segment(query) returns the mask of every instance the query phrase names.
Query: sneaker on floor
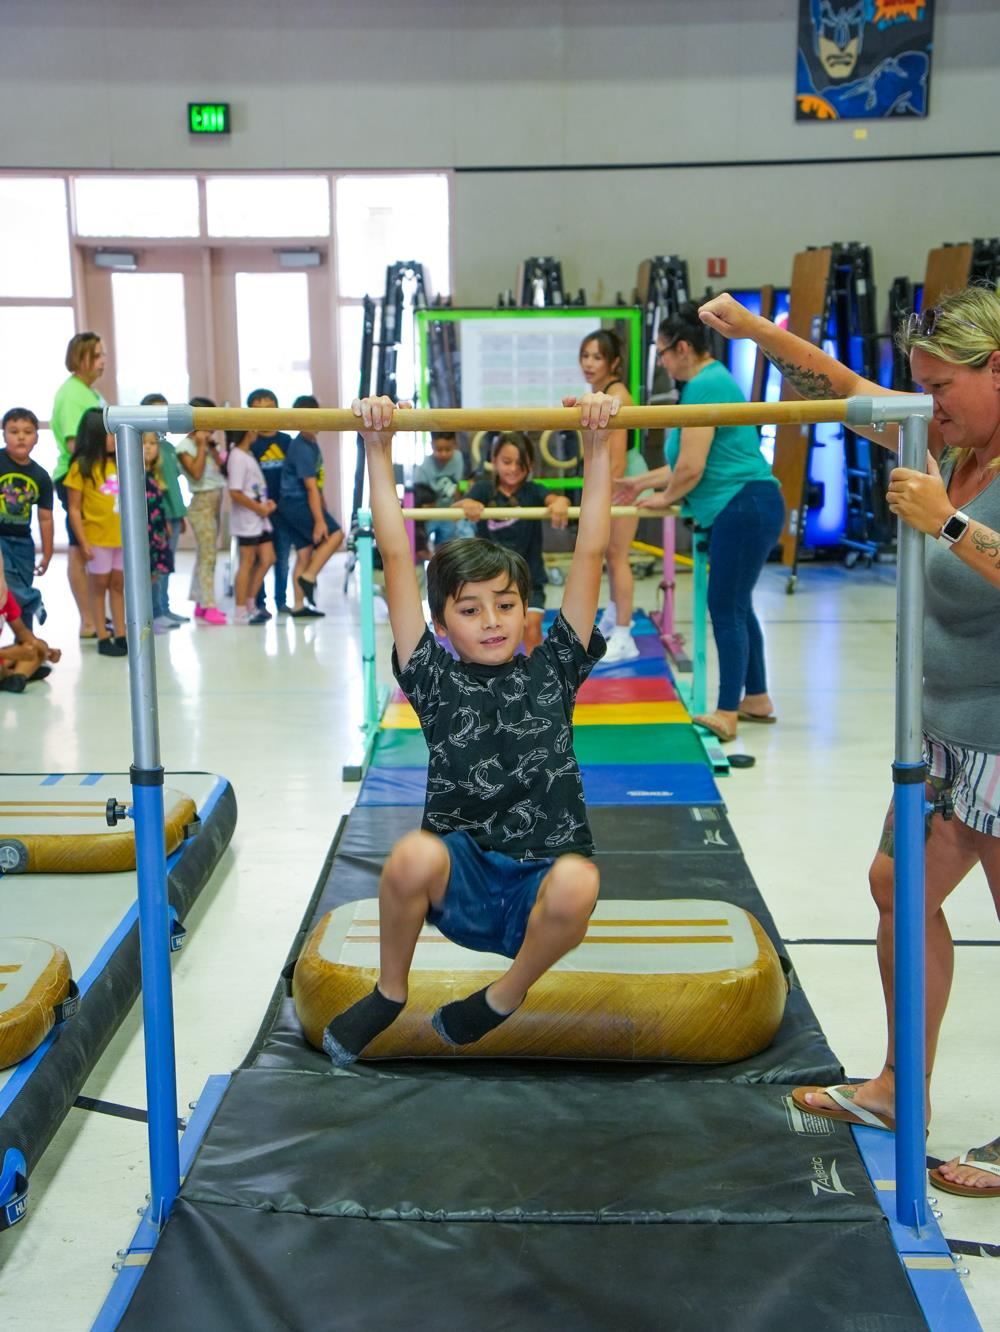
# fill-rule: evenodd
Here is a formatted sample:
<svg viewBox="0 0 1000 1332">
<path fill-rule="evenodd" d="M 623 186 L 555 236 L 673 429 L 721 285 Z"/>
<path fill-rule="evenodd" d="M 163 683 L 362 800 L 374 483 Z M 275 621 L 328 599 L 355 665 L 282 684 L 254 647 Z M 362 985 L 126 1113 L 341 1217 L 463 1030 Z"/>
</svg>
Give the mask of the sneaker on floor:
<svg viewBox="0 0 1000 1332">
<path fill-rule="evenodd" d="M 637 659 L 640 655 L 639 649 L 631 635 L 626 634 L 613 635 L 609 643 L 607 652 L 598 665 L 613 664 L 619 664 Z"/>
<path fill-rule="evenodd" d="M 203 619 L 206 615 L 206 608 L 197 603 L 195 606 L 194 615 L 195 619 Z"/>
<path fill-rule="evenodd" d="M 158 616 L 153 619 L 153 629 L 155 634 L 163 634 L 179 628 L 179 623 L 168 616 Z"/>
<path fill-rule="evenodd" d="M 617 622 L 616 615 L 617 615 L 615 603 L 610 601 L 603 611 L 597 623 L 597 628 L 602 635 L 608 639 L 615 627 Z"/>
<path fill-rule="evenodd" d="M 325 618 L 325 613 L 308 606 L 289 610 L 288 613 L 291 617 L 307 619 L 316 618 Z"/>
<path fill-rule="evenodd" d="M 20 693 L 24 691 L 27 683 L 27 678 L 22 674 L 11 674 L 0 679 L 0 691 L 15 693 Z"/>
<path fill-rule="evenodd" d="M 191 618 L 169 610 L 164 613 L 164 618 L 171 620 L 177 625 L 189 623 Z"/>
<path fill-rule="evenodd" d="M 226 625 L 228 621 L 226 614 L 215 607 L 209 607 L 204 609 L 202 617 L 206 624 L 215 625 Z"/>
<path fill-rule="evenodd" d="M 251 622 L 249 613 L 244 609 L 237 609 L 233 611 L 232 623 L 235 625 L 246 625 Z"/>
<path fill-rule="evenodd" d="M 112 657 L 122 657 L 127 656 L 127 642 L 110 636 L 98 640 L 97 649 L 100 655 Z"/>
<path fill-rule="evenodd" d="M 242 622 L 251 625 L 261 625 L 267 623 L 272 618 L 269 612 L 265 611 L 256 611 Z"/>
</svg>

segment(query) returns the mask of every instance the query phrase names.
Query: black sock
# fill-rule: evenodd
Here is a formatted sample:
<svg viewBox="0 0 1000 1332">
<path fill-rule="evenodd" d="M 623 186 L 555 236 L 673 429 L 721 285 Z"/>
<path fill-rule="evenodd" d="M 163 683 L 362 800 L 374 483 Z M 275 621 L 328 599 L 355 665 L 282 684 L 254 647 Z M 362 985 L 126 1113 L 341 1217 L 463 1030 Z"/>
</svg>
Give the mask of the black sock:
<svg viewBox="0 0 1000 1332">
<path fill-rule="evenodd" d="M 486 997 L 488 986 L 464 999 L 447 1004 L 438 1009 L 432 1017 L 432 1027 L 442 1039 L 451 1045 L 463 1045 L 476 1042 L 507 1019 L 511 1014 L 498 1013 L 489 1004 Z"/>
<path fill-rule="evenodd" d="M 390 1025 L 404 1008 L 405 1002 L 394 1001 L 385 997 L 376 984 L 372 992 L 333 1019 L 324 1030 L 322 1047 L 336 1067 L 345 1067 L 356 1060 L 368 1044 Z"/>
</svg>

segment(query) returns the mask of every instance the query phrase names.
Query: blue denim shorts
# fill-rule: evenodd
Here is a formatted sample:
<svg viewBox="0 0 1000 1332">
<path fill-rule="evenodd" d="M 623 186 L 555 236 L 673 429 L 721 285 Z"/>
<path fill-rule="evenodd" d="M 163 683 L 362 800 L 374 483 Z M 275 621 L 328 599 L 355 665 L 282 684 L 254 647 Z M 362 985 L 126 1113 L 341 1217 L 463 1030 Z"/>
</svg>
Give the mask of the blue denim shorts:
<svg viewBox="0 0 1000 1332">
<path fill-rule="evenodd" d="M 485 851 L 465 832 L 457 831 L 445 835 L 442 840 L 451 861 L 451 869 L 445 896 L 440 906 L 429 909 L 426 919 L 452 941 L 473 950 L 497 953 L 513 959 L 522 945 L 529 917 L 542 882 L 554 863 L 553 859 L 515 860 L 497 851 Z"/>
</svg>

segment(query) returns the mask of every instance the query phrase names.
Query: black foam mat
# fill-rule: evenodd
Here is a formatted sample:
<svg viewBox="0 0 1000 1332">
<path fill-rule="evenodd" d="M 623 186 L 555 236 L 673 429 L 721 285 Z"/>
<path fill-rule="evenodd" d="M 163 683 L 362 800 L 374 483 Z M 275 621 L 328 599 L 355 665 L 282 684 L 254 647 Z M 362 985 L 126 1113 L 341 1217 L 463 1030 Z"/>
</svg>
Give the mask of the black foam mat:
<svg viewBox="0 0 1000 1332">
<path fill-rule="evenodd" d="M 781 1028 L 766 1051 L 729 1065 L 659 1064 L 662 1079 L 674 1081 L 702 1080 L 832 1083 L 844 1077 L 842 1067 L 827 1044 L 818 1021 L 795 978 L 775 924 L 750 873 L 725 814 L 713 807 L 668 807 L 651 811 L 643 808 L 613 811 L 617 818 L 595 820 L 594 833 L 599 849 L 594 857 L 602 875 L 601 895 L 606 899 L 690 898 L 729 901 L 756 916 L 783 960 L 791 987 Z M 327 912 L 344 903 L 377 896 L 378 880 L 385 854 L 398 837 L 419 825 L 420 812 L 409 808 L 355 809 L 340 829 L 325 883 L 317 887 L 298 935 L 294 957 L 314 924 Z M 245 1062 L 257 1067 L 322 1070 L 326 1058 L 305 1043 L 293 1003 L 276 993 L 266 1022 Z M 449 1069 L 460 1063 L 466 1077 L 472 1059 L 446 1060 Z M 437 1061 L 420 1060 L 422 1068 Z"/>
<path fill-rule="evenodd" d="M 787 1100 L 787 1087 L 690 1084 L 671 1087 L 627 1072 L 613 1080 L 581 1072 L 561 1083 L 530 1076 L 455 1082 L 401 1075 L 315 1074 L 246 1070 L 235 1074 L 184 1186 L 187 1201 L 378 1220 L 520 1222 L 530 1223 L 789 1222 L 877 1221 L 883 1216 L 847 1126 L 800 1114 Z"/>
<path fill-rule="evenodd" d="M 127 1332 L 175 1332 L 180 1326 L 223 1332 L 371 1332 L 387 1328 L 414 1332 L 549 1332 L 556 1326 L 579 1332 L 706 1332 L 710 1329 L 767 1332 L 796 1325 L 817 1332 L 917 1332 L 927 1327 L 882 1222 L 769 1225 L 630 1225 L 427 1223 L 312 1216 L 181 1200 L 177 1204 L 119 1326 Z"/>
</svg>

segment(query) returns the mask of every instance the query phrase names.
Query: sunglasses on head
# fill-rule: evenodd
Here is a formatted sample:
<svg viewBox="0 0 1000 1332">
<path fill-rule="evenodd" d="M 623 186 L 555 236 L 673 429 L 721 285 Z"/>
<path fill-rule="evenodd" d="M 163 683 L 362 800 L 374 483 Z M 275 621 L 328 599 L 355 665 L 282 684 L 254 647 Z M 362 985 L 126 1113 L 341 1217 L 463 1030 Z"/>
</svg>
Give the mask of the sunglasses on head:
<svg viewBox="0 0 1000 1332">
<path fill-rule="evenodd" d="M 919 313 L 913 313 L 908 316 L 905 323 L 905 334 L 908 339 L 933 337 L 942 313 L 941 306 L 932 306 Z M 951 322 L 976 333 L 982 332 L 978 326 L 970 322 L 953 318 Z"/>
</svg>

